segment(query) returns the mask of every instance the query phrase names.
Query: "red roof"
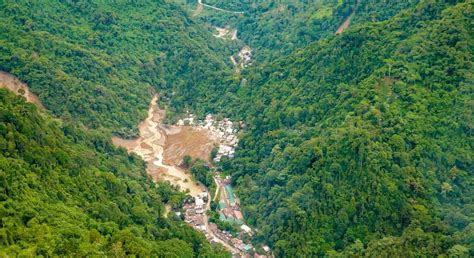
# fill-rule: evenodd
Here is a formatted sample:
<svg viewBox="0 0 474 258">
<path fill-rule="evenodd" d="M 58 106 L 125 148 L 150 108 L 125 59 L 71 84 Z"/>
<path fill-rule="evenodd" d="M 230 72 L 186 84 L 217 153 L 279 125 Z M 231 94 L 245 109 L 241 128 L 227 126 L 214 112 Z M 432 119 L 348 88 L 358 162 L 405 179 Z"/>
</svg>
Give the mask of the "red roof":
<svg viewBox="0 0 474 258">
<path fill-rule="evenodd" d="M 241 212 L 237 210 L 234 210 L 234 214 L 236 218 L 236 219 L 241 220 L 243 220 L 243 216 Z"/>
</svg>

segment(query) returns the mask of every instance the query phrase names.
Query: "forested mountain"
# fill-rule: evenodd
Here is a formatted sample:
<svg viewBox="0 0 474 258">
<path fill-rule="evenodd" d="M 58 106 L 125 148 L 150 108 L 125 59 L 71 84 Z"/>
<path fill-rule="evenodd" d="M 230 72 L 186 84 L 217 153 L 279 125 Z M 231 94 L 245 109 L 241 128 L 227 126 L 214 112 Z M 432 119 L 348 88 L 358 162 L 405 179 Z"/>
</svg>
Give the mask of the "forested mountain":
<svg viewBox="0 0 474 258">
<path fill-rule="evenodd" d="M 280 58 L 286 58 L 289 54 L 318 40 L 333 36 L 338 27 L 353 13 L 351 17 L 351 24 L 355 24 L 369 22 L 384 21 L 402 11 L 416 6 L 419 0 L 406 1 L 402 0 L 390 1 L 344 1 L 326 0 L 313 2 L 301 1 L 233 1 L 205 0 L 201 2 L 217 7 L 235 11 L 244 11 L 244 14 L 234 14 L 218 11 L 205 7 L 199 15 L 193 18 L 207 27 L 211 31 L 215 30 L 212 26 L 227 27 L 231 29 L 237 29 L 238 43 L 224 40 L 215 40 L 238 47 L 247 43 L 252 49 L 252 58 L 257 70 L 270 67 L 267 63 L 271 63 Z M 221 112 L 242 117 L 242 113 L 234 111 L 245 105 L 245 101 L 236 93 L 240 85 L 247 82 L 235 74 L 234 76 L 222 76 L 219 82 L 210 84 L 206 83 L 199 85 L 188 84 L 186 89 L 171 98 L 170 108 L 178 113 L 183 111 L 185 107 L 202 116 L 208 113 L 216 113 Z M 184 3 L 189 13 L 194 13 L 197 0 L 174 0 L 179 3 Z"/>
<path fill-rule="evenodd" d="M 383 21 L 403 10 L 415 6 L 418 0 L 402 0 L 382 1 L 366 0 L 362 1 L 356 0 L 331 0 L 309 1 L 292 0 L 284 1 L 268 1 L 264 0 L 256 1 L 235 1 L 213 0 L 203 0 L 204 3 L 229 10 L 245 12 L 242 14 L 236 14 L 214 11 L 203 11 L 197 18 L 202 22 L 222 27 L 237 28 L 239 40 L 250 46 L 254 51 L 254 57 L 257 62 L 272 61 L 276 58 L 287 55 L 296 49 L 303 47 L 319 39 L 324 38 L 335 33 L 338 28 L 354 11 L 357 15 L 353 15 L 352 24 L 367 22 Z M 185 1 L 191 10 L 196 4 L 197 0 L 175 0 L 179 2 Z"/>
<path fill-rule="evenodd" d="M 216 41 L 208 41 L 212 36 L 189 18 L 186 13 L 176 6 L 165 1 L 138 1 L 134 3 L 119 1 L 112 4 L 101 1 L 37 1 L 29 2 L 1 1 L 0 9 L 0 70 L 12 73 L 28 84 L 33 92 L 38 95 L 46 107 L 56 115 L 68 119 L 80 120 L 90 128 L 106 127 L 123 136 L 132 136 L 136 134 L 135 125 L 144 118 L 152 90 L 159 90 L 162 94 L 195 89 L 198 83 L 213 84 L 217 77 L 215 73 L 221 73 L 227 71 L 228 54 L 225 46 Z"/>
<path fill-rule="evenodd" d="M 238 116 L 245 113 L 249 128 L 240 145 L 234 160 L 223 164 L 223 168 L 238 178 L 238 185 L 246 217 L 254 218 L 251 223 L 261 229 L 258 237 L 272 244 L 278 256 L 364 255 L 369 256 L 424 256 L 451 255 L 472 256 L 474 240 L 472 133 L 473 63 L 473 1 L 451 4 L 433 1 L 426 1 L 386 21 L 359 25 L 338 36 L 330 37 L 265 67 L 255 67 L 241 75 L 243 79 L 232 106 L 243 107 L 232 111 Z"/>
<path fill-rule="evenodd" d="M 39 113 L 34 105 L 25 103 L 23 99 L 0 88 L 0 256 L 145 256 L 169 255 L 183 257 L 202 256 L 207 257 L 214 256 L 219 257 L 227 255 L 222 251 L 211 247 L 203 235 L 194 231 L 182 221 L 177 222 L 164 218 L 164 202 L 175 204 L 181 201 L 184 195 L 171 188 L 167 183 L 154 184 L 145 172 L 145 163 L 136 156 L 130 156 L 122 149 L 114 148 L 105 134 L 96 131 L 90 132 L 68 123 L 60 124 L 44 114 Z"/>
<path fill-rule="evenodd" d="M 205 9 L 193 18 L 196 0 L 152 1 L 69 1 L 0 1 L 0 70 L 12 73 L 28 84 L 49 111 L 40 111 L 4 90 L 0 90 L 0 256 L 198 256 L 207 257 L 228 255 L 180 221 L 164 218 L 164 202 L 177 207 L 185 197 L 163 181 L 155 185 L 145 173 L 145 163 L 137 156 L 113 147 L 109 138 L 112 133 L 126 137 L 136 136 L 136 125 L 144 118 L 152 93 L 159 92 L 161 105 L 167 105 L 167 120 L 171 121 L 188 110 L 201 117 L 209 113 L 245 123 L 234 158 L 213 165 L 225 175 L 232 175 L 247 223 L 255 229 L 254 244 L 268 244 L 276 257 L 474 257 L 473 101 L 474 91 L 474 0 L 405 0 L 237 1 L 203 0 L 207 4 L 233 11 L 245 11 L 243 15 Z M 238 73 L 234 71 L 229 59 L 244 43 L 252 48 L 256 62 Z M 218 39 L 212 36 L 213 26 L 227 26 L 238 30 L 238 41 Z M 350 16 L 352 24 L 342 34 L 334 35 L 335 31 Z M 212 177 L 207 170 L 198 176 L 212 185 Z"/>
</svg>

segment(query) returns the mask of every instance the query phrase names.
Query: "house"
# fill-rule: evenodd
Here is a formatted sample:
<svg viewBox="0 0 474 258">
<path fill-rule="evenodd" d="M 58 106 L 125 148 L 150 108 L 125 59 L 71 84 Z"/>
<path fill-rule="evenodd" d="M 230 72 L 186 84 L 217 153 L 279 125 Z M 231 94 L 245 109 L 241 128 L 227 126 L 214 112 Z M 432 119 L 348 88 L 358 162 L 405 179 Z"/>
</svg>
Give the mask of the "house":
<svg viewBox="0 0 474 258">
<path fill-rule="evenodd" d="M 251 228 L 244 224 L 243 226 L 242 224 L 240 228 L 245 232 L 249 234 L 252 232 Z"/>
<path fill-rule="evenodd" d="M 236 210 L 234 210 L 234 215 L 237 220 L 243 220 L 243 216 L 241 212 L 242 211 Z"/>
<path fill-rule="evenodd" d="M 229 219 L 229 218 L 233 220 L 234 218 L 234 213 L 231 207 L 228 207 L 224 209 L 223 212 L 225 216 L 225 217 Z"/>
<path fill-rule="evenodd" d="M 208 193 L 206 192 L 203 192 L 199 193 L 197 197 L 203 199 L 204 199 L 208 197 Z"/>
<path fill-rule="evenodd" d="M 204 200 L 200 198 L 195 198 L 195 202 L 196 210 L 203 209 L 204 204 Z"/>
</svg>

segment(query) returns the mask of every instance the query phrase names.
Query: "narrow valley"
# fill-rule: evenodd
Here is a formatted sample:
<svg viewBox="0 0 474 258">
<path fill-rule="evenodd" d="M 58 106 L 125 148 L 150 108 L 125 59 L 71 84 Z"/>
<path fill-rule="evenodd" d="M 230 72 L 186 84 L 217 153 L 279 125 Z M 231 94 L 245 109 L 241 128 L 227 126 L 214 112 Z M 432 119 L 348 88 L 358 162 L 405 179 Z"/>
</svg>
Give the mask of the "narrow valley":
<svg viewBox="0 0 474 258">
<path fill-rule="evenodd" d="M 238 140 L 232 133 L 232 122 L 226 120 L 222 122 L 214 121 L 212 116 L 208 115 L 206 120 L 198 122 L 191 116 L 182 120 L 178 121 L 178 125 L 165 125 L 162 121 L 166 112 L 158 107 L 158 96 L 154 95 L 151 101 L 147 118 L 138 125 L 140 136 L 136 139 L 124 139 L 116 136 L 112 137 L 112 141 L 116 146 L 125 148 L 128 152 L 137 154 L 147 162 L 147 172 L 155 182 L 159 180 L 166 181 L 175 186 L 181 191 L 192 197 L 191 201 L 184 204 L 183 208 L 185 221 L 194 228 L 204 233 L 209 242 L 221 244 L 236 257 L 246 257 L 252 246 L 218 228 L 216 224 L 209 221 L 209 215 L 212 199 L 216 199 L 220 206 L 222 221 L 236 221 L 241 226 L 243 233 L 251 234 L 251 229 L 245 225 L 235 194 L 231 192 L 229 177 L 225 180 L 220 178 L 218 171 L 213 179 L 216 187 L 216 196 L 212 198 L 208 188 L 198 181 L 191 175 L 190 171 L 183 166 L 183 158 L 187 156 L 210 162 L 211 153 L 213 148 L 218 148 L 215 159 L 219 161 L 223 155 L 233 156 L 233 146 L 236 146 Z M 167 218 L 174 212 L 171 207 L 167 206 Z"/>
<path fill-rule="evenodd" d="M 211 258 L 362 257 L 474 257 L 474 89 L 474 0 L 409 0 L 373 1 L 347 0 L 286 1 L 175 0 L 163 1 L 120 1 L 74 0 L 26 1 L 0 0 L 0 209 L 0 257 L 207 257 Z"/>
</svg>

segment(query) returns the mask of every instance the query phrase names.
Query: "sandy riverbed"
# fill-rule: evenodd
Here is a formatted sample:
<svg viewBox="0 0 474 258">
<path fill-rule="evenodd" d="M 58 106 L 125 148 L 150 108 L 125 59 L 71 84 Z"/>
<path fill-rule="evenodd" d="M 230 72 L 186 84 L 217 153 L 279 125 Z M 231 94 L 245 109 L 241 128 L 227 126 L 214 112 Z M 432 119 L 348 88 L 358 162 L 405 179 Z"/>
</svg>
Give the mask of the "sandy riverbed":
<svg viewBox="0 0 474 258">
<path fill-rule="evenodd" d="M 125 147 L 129 152 L 133 152 L 139 155 L 148 163 L 147 172 L 155 181 L 160 180 L 168 180 L 171 184 L 179 186 L 182 191 L 189 190 L 190 195 L 195 196 L 199 193 L 205 191 L 205 187 L 193 181 L 190 174 L 181 168 L 179 166 L 184 156 L 189 155 L 194 158 L 199 158 L 209 160 L 210 154 L 214 141 L 205 130 L 200 129 L 187 126 L 176 126 L 166 127 L 160 123 L 164 115 L 164 111 L 157 108 L 157 96 L 154 96 L 151 102 L 147 118 L 139 125 L 140 137 L 133 140 L 129 140 L 113 137 L 112 141 L 117 146 Z"/>
</svg>

